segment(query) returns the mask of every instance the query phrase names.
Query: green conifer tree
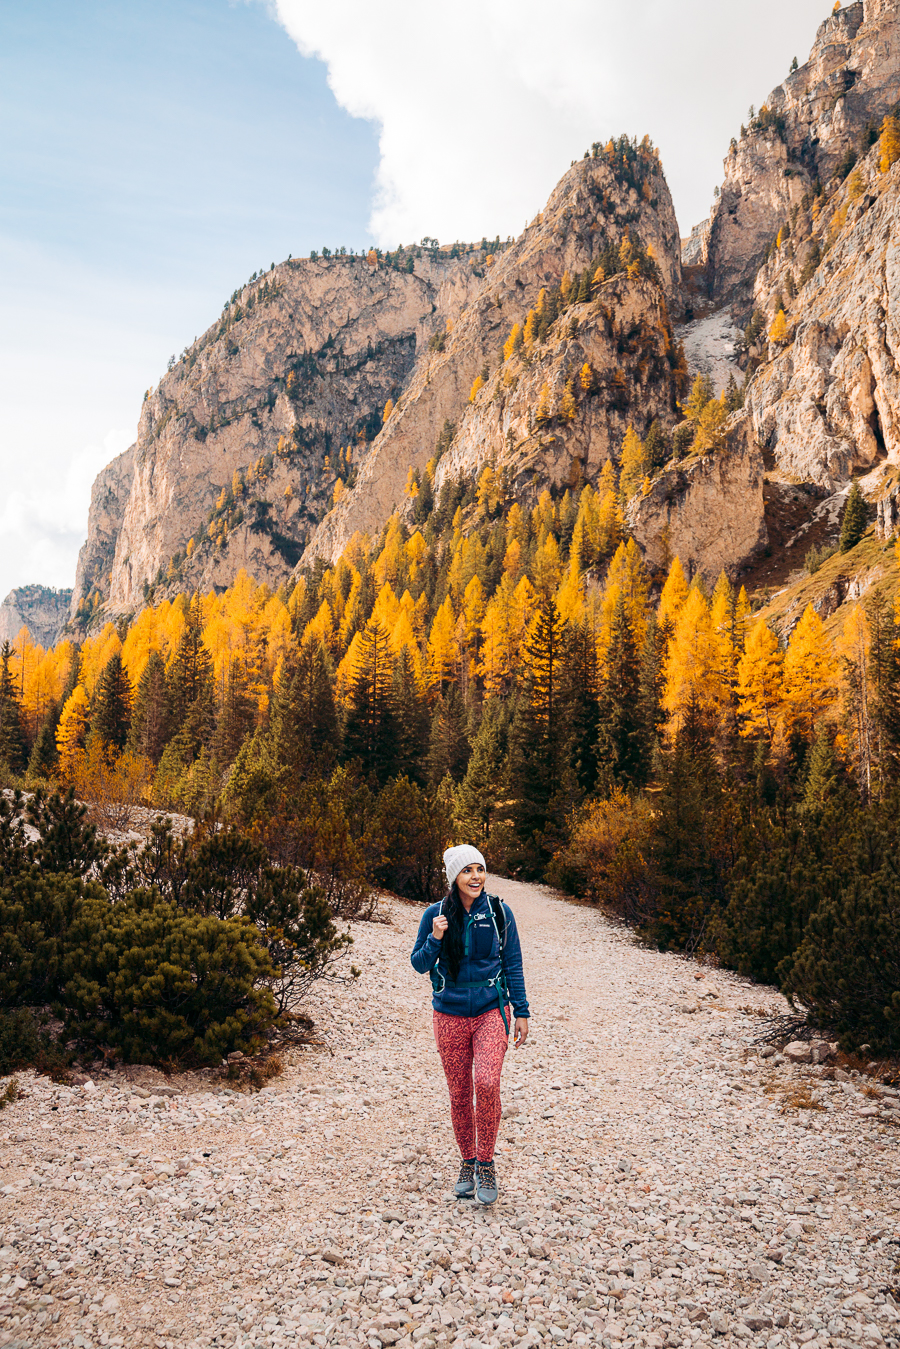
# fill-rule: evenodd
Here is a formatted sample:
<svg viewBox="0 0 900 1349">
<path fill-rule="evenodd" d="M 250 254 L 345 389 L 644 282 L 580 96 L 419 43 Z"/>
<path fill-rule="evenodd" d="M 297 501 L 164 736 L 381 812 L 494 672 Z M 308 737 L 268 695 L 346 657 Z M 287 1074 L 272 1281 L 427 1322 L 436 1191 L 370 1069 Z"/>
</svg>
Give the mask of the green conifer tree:
<svg viewBox="0 0 900 1349">
<path fill-rule="evenodd" d="M 128 749 L 134 754 L 148 759 L 156 765 L 160 760 L 170 735 L 169 700 L 165 663 L 161 654 L 153 650 L 141 675 L 135 696 L 128 739 Z"/>
<path fill-rule="evenodd" d="M 670 622 L 659 623 L 655 613 L 651 612 L 648 618 L 643 650 L 641 656 L 640 697 L 641 717 L 651 763 L 656 761 L 659 754 L 666 716 L 663 706 L 663 698 L 665 687 L 665 662 L 672 629 Z"/>
<path fill-rule="evenodd" d="M 480 725 L 472 743 L 472 752 L 464 778 L 454 795 L 454 814 L 460 836 L 482 842 L 489 840 L 494 815 L 499 801 L 503 800 L 505 779 L 504 764 L 508 727 L 508 713 L 499 700 L 495 699 L 485 704 Z"/>
<path fill-rule="evenodd" d="M 179 738 L 178 757 L 182 762 L 190 763 L 200 751 L 201 747 L 211 742 L 215 721 L 212 656 L 203 643 L 199 595 L 191 603 L 187 617 L 187 624 L 167 677 L 169 702 L 168 717 L 171 732 Z"/>
<path fill-rule="evenodd" d="M 716 869 L 712 827 L 721 808 L 721 789 L 716 771 L 709 733 L 701 709 L 692 701 L 671 751 L 665 756 L 655 814 L 651 852 L 658 893 L 646 927 L 662 950 L 672 947 L 693 949 L 702 938 L 722 898 L 720 879 Z"/>
<path fill-rule="evenodd" d="M 641 698 L 641 663 L 628 617 L 624 597 L 620 590 L 617 598 L 610 629 L 610 642 L 600 690 L 598 716 L 598 755 L 600 778 L 608 790 L 614 785 L 640 787 L 646 783 L 650 769 L 650 751 Z"/>
<path fill-rule="evenodd" d="M 10 668 L 12 650 L 9 641 L 4 641 L 0 650 L 0 763 L 10 772 L 18 774 L 24 771 L 27 759 L 20 701 L 16 683 Z"/>
<path fill-rule="evenodd" d="M 471 754 L 471 750 L 466 731 L 466 709 L 457 685 L 451 685 L 447 692 L 438 699 L 431 723 L 427 765 L 429 786 L 435 790 L 447 776 L 458 785 L 465 776 Z"/>
<path fill-rule="evenodd" d="M 301 647 L 289 670 L 285 673 L 274 697 L 271 718 L 276 758 L 287 768 L 292 783 L 307 777 L 327 777 L 339 758 L 341 747 L 340 725 L 334 698 L 332 670 L 323 644 L 306 641 Z"/>
<path fill-rule="evenodd" d="M 537 873 L 562 840 L 567 812 L 571 806 L 575 788 L 570 773 L 570 738 L 565 701 L 566 626 L 550 593 L 543 593 L 538 600 L 536 620 L 525 651 L 525 684 L 510 731 L 509 782 L 515 793 L 514 817 L 517 834 L 528 852 L 523 864 Z"/>
<path fill-rule="evenodd" d="M 125 747 L 128 737 L 132 712 L 132 698 L 130 682 L 123 666 L 120 653 L 113 653 L 100 675 L 95 693 L 91 717 L 92 731 L 100 735 L 104 742 L 113 749 L 121 751 Z"/>
<path fill-rule="evenodd" d="M 809 810 L 821 809 L 833 794 L 837 779 L 836 766 L 833 742 L 831 734 L 826 724 L 821 722 L 809 751 L 807 773 L 803 796 L 804 805 Z"/>
<path fill-rule="evenodd" d="M 843 511 L 839 541 L 839 548 L 842 553 L 848 552 L 862 539 L 867 523 L 867 510 L 866 501 L 858 484 L 855 480 L 852 485 Z"/>
<path fill-rule="evenodd" d="M 56 732 L 61 709 L 60 703 L 52 702 L 49 707 L 37 735 L 28 763 L 28 777 L 32 780 L 46 780 L 52 778 L 58 763 L 58 751 L 56 743 Z"/>
<path fill-rule="evenodd" d="M 658 419 L 653 419 L 644 443 L 645 452 L 650 470 L 660 468 L 668 461 L 671 452 L 669 440 Z"/>
<path fill-rule="evenodd" d="M 361 650 L 350 691 L 344 735 L 344 754 L 346 759 L 359 761 L 363 774 L 372 774 L 382 785 L 394 774 L 397 760 L 398 734 L 392 661 L 387 633 L 379 622 L 370 620 L 363 634 Z"/>
<path fill-rule="evenodd" d="M 869 820 L 855 839 L 844 826 L 840 833 L 853 864 L 842 876 L 826 877 L 827 889 L 805 926 L 802 941 L 787 969 L 782 969 L 782 989 L 788 998 L 806 1008 L 810 1024 L 834 1028 L 845 1050 L 857 1050 L 865 1043 L 869 1053 L 894 1057 L 900 1052 L 900 892 L 896 864 L 896 822 L 892 811 L 884 819 Z"/>
<path fill-rule="evenodd" d="M 216 727 L 212 742 L 213 757 L 218 765 L 227 766 L 233 763 L 245 739 L 254 730 L 256 718 L 256 707 L 250 691 L 246 668 L 242 662 L 235 657 L 231 661 L 216 720 Z"/>
<path fill-rule="evenodd" d="M 571 743 L 571 763 L 579 794 L 583 797 L 594 791 L 598 778 L 599 689 L 600 685 L 596 644 L 593 633 L 587 624 L 576 622 L 570 625 L 567 635 L 565 704 L 567 708 L 567 722 Z"/>
<path fill-rule="evenodd" d="M 393 704 L 397 734 L 394 775 L 404 775 L 419 786 L 424 786 L 428 778 L 428 761 L 422 747 L 429 743 L 430 721 L 428 702 L 418 683 L 409 650 L 405 646 L 394 663 L 393 678 Z"/>
</svg>

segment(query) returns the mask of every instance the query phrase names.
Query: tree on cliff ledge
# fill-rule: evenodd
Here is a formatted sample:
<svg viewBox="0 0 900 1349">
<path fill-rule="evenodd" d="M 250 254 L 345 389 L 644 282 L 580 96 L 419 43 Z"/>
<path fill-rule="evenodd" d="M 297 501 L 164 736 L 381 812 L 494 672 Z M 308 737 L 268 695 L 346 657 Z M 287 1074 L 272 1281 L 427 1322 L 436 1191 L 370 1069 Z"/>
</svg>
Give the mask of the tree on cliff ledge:
<svg viewBox="0 0 900 1349">
<path fill-rule="evenodd" d="M 853 482 L 843 513 L 839 541 L 839 547 L 842 554 L 850 551 L 862 539 L 867 523 L 867 511 L 865 499 L 857 482 Z"/>
</svg>

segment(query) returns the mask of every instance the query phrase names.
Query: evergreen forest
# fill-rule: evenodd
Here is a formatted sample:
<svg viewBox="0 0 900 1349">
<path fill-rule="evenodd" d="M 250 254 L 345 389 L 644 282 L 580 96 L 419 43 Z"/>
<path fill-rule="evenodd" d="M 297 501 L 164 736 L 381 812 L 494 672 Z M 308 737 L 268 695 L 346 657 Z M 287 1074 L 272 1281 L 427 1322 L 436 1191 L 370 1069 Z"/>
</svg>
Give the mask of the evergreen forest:
<svg viewBox="0 0 900 1349">
<path fill-rule="evenodd" d="M 313 977 L 353 977 L 341 920 L 365 916 L 378 886 L 424 904 L 441 894 L 441 852 L 450 842 L 473 841 L 499 873 L 546 880 L 618 917 L 654 945 L 705 957 L 783 989 L 809 1023 L 882 1054 L 900 1054 L 900 881 L 894 836 L 900 792 L 900 636 L 897 612 L 880 592 L 850 607 L 834 635 L 810 605 L 783 639 L 724 573 L 711 586 L 673 557 L 665 575 L 649 575 L 622 511 L 654 454 L 630 429 L 619 469 L 608 462 L 596 486 L 578 483 L 523 505 L 490 463 L 473 483 L 410 473 L 406 499 L 376 540 L 356 535 L 334 566 L 320 562 L 275 593 L 242 572 L 224 593 L 182 595 L 45 652 L 24 631 L 0 652 L 0 764 L 8 791 L 1 819 L 0 1000 L 7 1022 L 25 1007 L 51 1006 L 76 1036 L 162 1062 L 213 1061 L 233 1048 L 254 1048 L 289 1017 Z M 169 815 L 138 851 L 115 841 L 149 807 Z M 844 547 L 854 547 L 865 524 L 851 495 Z"/>
</svg>

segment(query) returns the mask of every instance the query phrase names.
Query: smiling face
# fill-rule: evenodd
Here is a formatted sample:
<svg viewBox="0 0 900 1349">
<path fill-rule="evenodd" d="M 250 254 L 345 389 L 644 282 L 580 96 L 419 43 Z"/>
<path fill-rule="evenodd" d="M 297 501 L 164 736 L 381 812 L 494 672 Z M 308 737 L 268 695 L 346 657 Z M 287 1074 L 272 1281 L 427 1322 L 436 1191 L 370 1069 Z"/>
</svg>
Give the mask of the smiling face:
<svg viewBox="0 0 900 1349">
<path fill-rule="evenodd" d="M 479 863 L 472 863 L 463 868 L 457 875 L 456 882 L 460 897 L 467 906 L 481 894 L 485 883 L 485 868 Z"/>
</svg>

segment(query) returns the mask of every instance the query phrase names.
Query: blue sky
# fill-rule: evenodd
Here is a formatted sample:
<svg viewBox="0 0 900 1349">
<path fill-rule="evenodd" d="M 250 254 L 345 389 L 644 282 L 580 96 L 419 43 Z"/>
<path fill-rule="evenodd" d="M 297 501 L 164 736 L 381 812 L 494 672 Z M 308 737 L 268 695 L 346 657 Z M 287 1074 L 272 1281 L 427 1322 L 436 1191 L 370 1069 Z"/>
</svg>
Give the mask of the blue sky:
<svg viewBox="0 0 900 1349">
<path fill-rule="evenodd" d="M 133 439 L 144 388 L 155 385 L 168 359 L 207 327 L 233 289 L 261 266 L 326 244 L 360 249 L 372 239 L 395 246 L 427 234 L 446 239 L 515 233 L 540 209 L 558 177 L 592 140 L 621 132 L 649 133 L 660 146 L 683 233 L 707 212 L 727 145 L 751 101 L 758 104 L 784 75 L 795 52 L 802 62 L 828 6 L 813 0 L 745 0 L 740 6 L 713 0 L 557 0 L 551 23 L 543 0 L 456 0 L 453 12 L 407 0 L 51 0 L 17 5 L 7 0 L 0 13 L 0 592 L 31 581 L 70 586 L 85 531 L 90 485 L 97 471 Z"/>
<path fill-rule="evenodd" d="M 143 389 L 156 383 L 168 357 L 209 325 L 232 290 L 262 265 L 327 244 L 359 247 L 370 237 L 367 222 L 378 155 L 376 127 L 341 110 L 328 89 L 323 63 L 305 58 L 262 5 L 212 0 L 99 0 L 0 7 L 0 299 L 0 594 L 30 580 L 69 586 L 84 532 L 89 488 L 96 471 L 133 439 Z"/>
</svg>

